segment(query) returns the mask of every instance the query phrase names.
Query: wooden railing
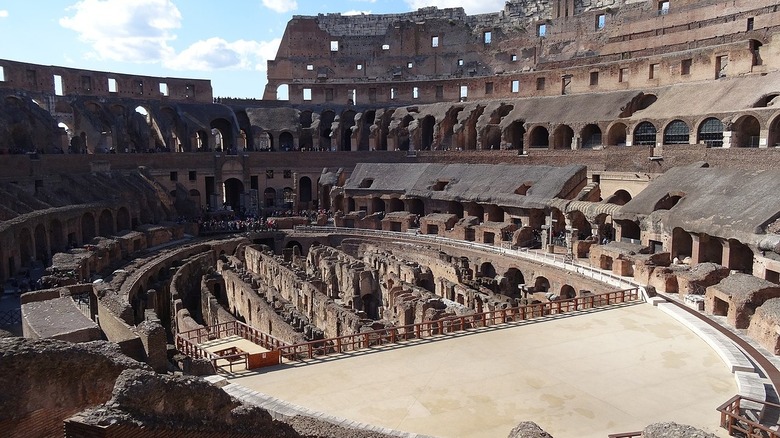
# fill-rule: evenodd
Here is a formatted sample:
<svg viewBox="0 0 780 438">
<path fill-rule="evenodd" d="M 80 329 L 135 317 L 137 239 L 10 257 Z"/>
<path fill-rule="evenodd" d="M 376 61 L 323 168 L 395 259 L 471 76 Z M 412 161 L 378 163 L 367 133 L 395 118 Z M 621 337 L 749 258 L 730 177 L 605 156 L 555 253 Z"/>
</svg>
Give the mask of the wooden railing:
<svg viewBox="0 0 780 438">
<path fill-rule="evenodd" d="M 768 410 L 774 410 L 776 415 L 780 410 L 780 405 L 737 395 L 736 395 L 716 409 L 721 413 L 720 426 L 726 429 L 731 436 L 743 436 L 747 438 L 780 438 L 780 431 L 771 429 L 759 423 L 761 416 L 765 414 Z M 742 411 L 741 407 L 742 401 L 749 402 L 755 406 L 760 406 L 760 408 L 756 408 L 758 421 L 749 419 Z"/>
<path fill-rule="evenodd" d="M 281 357 L 290 360 L 307 360 L 330 354 L 335 354 L 414 339 L 421 339 L 438 335 L 511 322 L 523 321 L 541 317 L 635 301 L 642 299 L 639 289 L 633 288 L 577 298 L 515 307 L 474 314 L 456 316 L 404 326 L 383 329 L 280 347 Z"/>
</svg>

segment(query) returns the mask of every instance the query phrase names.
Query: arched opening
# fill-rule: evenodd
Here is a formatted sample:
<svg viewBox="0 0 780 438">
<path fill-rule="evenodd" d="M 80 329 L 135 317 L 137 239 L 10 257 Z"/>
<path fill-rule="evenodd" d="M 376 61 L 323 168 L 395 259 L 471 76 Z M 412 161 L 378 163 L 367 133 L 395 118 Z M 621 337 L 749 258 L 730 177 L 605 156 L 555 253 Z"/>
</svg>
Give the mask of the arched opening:
<svg viewBox="0 0 780 438">
<path fill-rule="evenodd" d="M 352 151 L 352 137 L 353 131 L 355 124 L 355 118 L 356 112 L 349 110 L 351 111 L 345 111 L 341 116 L 341 150 L 346 151 Z"/>
<path fill-rule="evenodd" d="M 116 227 L 117 231 L 130 230 L 131 226 L 130 213 L 126 207 L 121 207 L 117 212 L 116 222 L 118 227 Z"/>
<path fill-rule="evenodd" d="M 480 276 L 488 278 L 495 278 L 496 276 L 496 271 L 494 266 L 489 262 L 485 262 L 481 264 L 480 269 Z"/>
<path fill-rule="evenodd" d="M 514 298 L 520 298 L 522 290 L 525 286 L 525 281 L 524 276 L 520 270 L 516 268 L 510 268 L 504 275 L 507 281 L 507 289 L 501 292 L 505 295 Z"/>
<path fill-rule="evenodd" d="M 627 138 L 627 127 L 623 122 L 619 122 L 614 124 L 609 128 L 607 136 L 607 145 L 612 146 L 625 146 Z"/>
<path fill-rule="evenodd" d="M 381 198 L 377 197 L 372 197 L 371 200 L 371 213 L 385 212 L 385 203 Z"/>
<path fill-rule="evenodd" d="M 540 276 L 535 278 L 534 285 L 534 292 L 548 292 L 550 288 L 550 284 L 549 280 L 545 277 L 544 276 Z"/>
<path fill-rule="evenodd" d="M 289 99 L 289 85 L 287 84 L 281 84 L 277 87 L 276 92 L 276 100 L 281 101 L 288 101 Z"/>
<path fill-rule="evenodd" d="M 397 149 L 400 150 L 406 151 L 410 150 L 410 135 L 408 129 L 409 125 L 414 119 L 411 115 L 407 114 L 408 115 L 404 116 L 397 131 Z"/>
<path fill-rule="evenodd" d="M 755 148 L 759 147 L 760 137 L 760 124 L 756 117 L 748 114 L 737 119 L 733 124 L 732 146 L 736 147 L 751 148 Z"/>
<path fill-rule="evenodd" d="M 308 203 L 312 201 L 312 182 L 310 178 L 306 176 L 299 178 L 299 198 L 301 203 Z"/>
<path fill-rule="evenodd" d="M 289 132 L 285 131 L 279 135 L 279 150 L 284 151 L 290 151 L 294 150 L 294 139 L 293 135 Z"/>
<path fill-rule="evenodd" d="M 335 113 L 329 110 L 325 110 L 320 114 L 319 129 L 319 140 L 320 148 L 327 150 L 331 150 L 332 124 L 335 119 Z"/>
<path fill-rule="evenodd" d="M 592 236 L 592 225 L 583 213 L 575 210 L 569 213 L 571 225 L 576 231 L 578 239 L 582 240 Z"/>
<path fill-rule="evenodd" d="M 420 124 L 421 134 L 421 150 L 431 150 L 433 145 L 434 137 L 434 130 L 436 121 L 434 117 L 430 115 L 423 118 Z"/>
<path fill-rule="evenodd" d="M 512 122 L 508 129 L 509 137 L 511 145 L 510 148 L 516 150 L 522 153 L 524 149 L 524 137 L 526 132 L 524 126 L 524 120 L 519 120 Z"/>
<path fill-rule="evenodd" d="M 460 143 L 464 145 L 464 150 L 476 150 L 477 146 L 477 123 L 485 108 L 486 107 L 480 105 L 474 109 L 466 120 L 462 122 L 462 126 L 464 127 Z"/>
<path fill-rule="evenodd" d="M 424 202 L 420 199 L 409 199 L 405 202 L 407 202 L 407 211 L 411 213 L 416 214 L 421 217 L 425 215 L 424 208 Z"/>
<path fill-rule="evenodd" d="M 635 127 L 633 135 L 633 144 L 640 146 L 655 146 L 656 142 L 657 128 L 651 123 L 646 121 L 642 122 Z"/>
<path fill-rule="evenodd" d="M 500 126 L 496 125 L 488 125 L 483 129 L 482 134 L 482 150 L 499 150 L 501 145 L 501 133 Z"/>
<path fill-rule="evenodd" d="M 29 229 L 23 228 L 19 233 L 19 238 L 18 240 L 19 244 L 20 258 L 21 258 L 20 262 L 22 266 L 29 266 L 30 262 L 32 262 L 34 258 L 34 252 L 33 241 L 31 233 Z"/>
<path fill-rule="evenodd" d="M 560 298 L 565 300 L 569 299 L 573 299 L 576 298 L 576 293 L 575 289 L 571 286 L 567 284 L 562 286 L 559 294 Z"/>
<path fill-rule="evenodd" d="M 463 205 L 459 202 L 455 201 L 450 201 L 448 204 L 448 212 L 455 215 L 460 219 L 462 219 L 464 215 L 464 209 Z"/>
<path fill-rule="evenodd" d="M 360 132 L 360 138 L 358 146 L 358 150 L 369 150 L 370 139 L 371 129 L 375 121 L 376 117 L 376 110 L 369 110 L 361 115 L 362 125 Z"/>
<path fill-rule="evenodd" d="M 690 131 L 688 126 L 683 120 L 674 120 L 668 124 L 664 131 L 663 143 L 668 145 L 677 144 L 689 144 Z"/>
<path fill-rule="evenodd" d="M 394 110 L 391 108 L 383 112 L 380 118 L 379 129 L 379 136 L 377 140 L 377 150 L 387 150 L 387 143 L 389 132 L 390 123 L 391 123 Z"/>
<path fill-rule="evenodd" d="M 707 147 L 723 147 L 723 132 L 724 128 L 722 122 L 716 118 L 706 118 L 699 127 L 697 139 L 699 143 L 703 143 L 707 145 Z"/>
<path fill-rule="evenodd" d="M 505 213 L 503 209 L 497 205 L 493 204 L 489 204 L 484 207 L 484 210 L 487 216 L 487 221 L 494 222 L 504 222 Z"/>
<path fill-rule="evenodd" d="M 387 212 L 397 212 L 404 211 L 404 205 L 403 201 L 397 198 L 391 198 L 387 203 Z"/>
<path fill-rule="evenodd" d="M 43 224 L 38 224 L 35 228 L 35 245 L 37 257 L 39 260 L 45 264 L 49 257 L 48 250 L 47 239 L 47 235 L 45 227 Z"/>
<path fill-rule="evenodd" d="M 232 211 L 241 211 L 244 191 L 244 186 L 243 182 L 236 178 L 230 178 L 224 181 L 223 188 L 224 189 L 223 206 L 229 206 Z"/>
<path fill-rule="evenodd" d="M 626 242 L 638 243 L 641 238 L 641 231 L 639 226 L 636 222 L 629 220 L 616 220 L 615 222 L 620 225 L 621 235 L 621 241 Z"/>
<path fill-rule="evenodd" d="M 553 149 L 571 149 L 574 133 L 573 129 L 567 125 L 559 125 L 554 132 L 554 140 Z"/>
<path fill-rule="evenodd" d="M 82 242 L 85 243 L 91 242 L 96 236 L 96 232 L 95 217 L 90 213 L 88 212 L 83 214 L 81 220 Z"/>
<path fill-rule="evenodd" d="M 662 210 L 668 210 L 675 206 L 682 198 L 684 196 L 681 194 L 667 194 L 657 201 L 654 207 L 653 211 Z"/>
<path fill-rule="evenodd" d="M 198 130 L 194 135 L 193 142 L 195 146 L 197 151 L 200 152 L 210 151 L 210 148 L 208 138 L 208 134 L 203 130 Z"/>
<path fill-rule="evenodd" d="M 682 228 L 677 227 L 673 229 L 672 236 L 671 258 L 677 257 L 679 260 L 683 260 L 687 257 L 692 256 L 693 241 L 692 236 Z"/>
<path fill-rule="evenodd" d="M 114 235 L 114 219 L 112 214 L 110 210 L 104 209 L 100 214 L 98 222 L 99 222 L 99 235 L 104 237 Z"/>
<path fill-rule="evenodd" d="M 582 146 L 583 149 L 591 149 L 598 146 L 602 145 L 602 132 L 599 126 L 595 124 L 588 124 L 583 128 L 581 132 Z"/>
<path fill-rule="evenodd" d="M 192 204 L 198 208 L 200 208 L 204 207 L 201 203 L 201 195 L 198 189 L 190 189 L 188 192 L 188 197 Z"/>
<path fill-rule="evenodd" d="M 704 234 L 699 234 L 699 257 L 698 263 L 710 262 L 714 263 L 721 264 L 723 259 L 723 246 L 721 242 L 718 238 Z"/>
<path fill-rule="evenodd" d="M 549 148 L 549 131 L 544 127 L 540 126 L 536 126 L 530 131 L 529 140 L 531 148 Z"/>
<path fill-rule="evenodd" d="M 623 189 L 620 189 L 606 199 L 605 202 L 611 204 L 618 205 L 622 206 L 629 202 L 632 198 L 629 192 Z"/>
<path fill-rule="evenodd" d="M 215 137 L 215 148 L 224 151 L 235 151 L 235 140 L 233 130 L 234 128 L 231 122 L 223 118 L 219 118 L 211 121 L 210 127 L 212 128 L 212 133 Z"/>
<path fill-rule="evenodd" d="M 350 197 L 348 197 L 347 200 L 347 212 L 349 212 L 356 211 L 356 207 L 354 198 Z"/>
<path fill-rule="evenodd" d="M 728 269 L 737 270 L 747 274 L 753 274 L 753 261 L 754 255 L 750 247 L 734 239 L 729 239 L 727 248 L 729 252 L 728 261 Z"/>
<path fill-rule="evenodd" d="M 303 255 L 303 245 L 299 242 L 294 240 L 290 240 L 286 245 L 285 248 L 289 249 L 293 249 L 297 248 L 298 251 L 297 251 L 299 255 Z"/>
<path fill-rule="evenodd" d="M 769 147 L 780 147 L 780 115 L 778 115 L 769 123 L 768 139 L 767 143 Z"/>
<path fill-rule="evenodd" d="M 276 193 L 275 189 L 269 187 L 264 190 L 264 206 L 267 207 L 274 207 L 275 205 Z"/>
<path fill-rule="evenodd" d="M 61 252 L 65 251 L 65 236 L 64 236 L 62 223 L 57 219 L 51 221 L 49 228 L 49 245 L 51 249 L 52 253 Z"/>
</svg>

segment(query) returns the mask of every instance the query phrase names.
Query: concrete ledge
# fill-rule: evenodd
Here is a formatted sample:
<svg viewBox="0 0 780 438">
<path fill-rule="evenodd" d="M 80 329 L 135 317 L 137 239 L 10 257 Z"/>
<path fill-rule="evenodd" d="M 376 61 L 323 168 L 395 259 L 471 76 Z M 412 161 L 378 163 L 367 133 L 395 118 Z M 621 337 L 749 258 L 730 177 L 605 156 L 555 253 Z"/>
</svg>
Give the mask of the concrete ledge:
<svg viewBox="0 0 780 438">
<path fill-rule="evenodd" d="M 764 380 L 756 373 L 738 371 L 734 373 L 739 393 L 742 396 L 752 398 L 757 400 L 766 401 L 767 395 Z M 759 411 L 763 409 L 763 405 L 758 403 L 743 400 L 740 405 L 741 408 Z"/>
<path fill-rule="evenodd" d="M 373 425 L 365 424 L 346 419 L 333 416 L 320 412 L 316 412 L 252 390 L 237 384 L 229 383 L 221 387 L 225 392 L 244 403 L 258 406 L 267 410 L 273 419 L 282 421 L 297 416 L 304 416 L 336 425 L 341 427 L 381 433 L 391 436 L 403 438 L 434 438 L 429 436 L 389 429 Z M 220 378 L 227 381 L 223 376 L 210 376 L 205 379 L 220 382 Z"/>
<path fill-rule="evenodd" d="M 737 346 L 723 334 L 699 319 L 682 309 L 671 303 L 660 303 L 656 305 L 660 310 L 669 315 L 688 328 L 700 337 L 712 348 L 713 348 L 730 370 L 733 373 L 740 371 L 751 373 L 755 372 L 755 368 L 753 364 Z"/>
</svg>

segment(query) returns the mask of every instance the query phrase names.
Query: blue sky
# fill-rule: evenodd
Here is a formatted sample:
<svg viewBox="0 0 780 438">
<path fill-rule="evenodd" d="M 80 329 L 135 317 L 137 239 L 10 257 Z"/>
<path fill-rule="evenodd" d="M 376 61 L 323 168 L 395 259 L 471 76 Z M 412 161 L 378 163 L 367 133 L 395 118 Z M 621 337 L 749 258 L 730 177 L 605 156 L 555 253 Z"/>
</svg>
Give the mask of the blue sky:
<svg viewBox="0 0 780 438">
<path fill-rule="evenodd" d="M 211 79 L 215 96 L 261 98 L 266 79 L 266 60 L 274 58 L 286 24 L 293 15 L 313 15 L 330 12 L 351 13 L 398 13 L 411 11 L 426 6 L 450 7 L 461 6 L 470 14 L 496 12 L 502 9 L 506 0 L 343 0 L 339 1 L 287 0 L 231 0 L 227 1 L 181 0 L 0 0 L 0 58 L 46 65 L 57 65 L 95 70 L 158 76 Z"/>
</svg>

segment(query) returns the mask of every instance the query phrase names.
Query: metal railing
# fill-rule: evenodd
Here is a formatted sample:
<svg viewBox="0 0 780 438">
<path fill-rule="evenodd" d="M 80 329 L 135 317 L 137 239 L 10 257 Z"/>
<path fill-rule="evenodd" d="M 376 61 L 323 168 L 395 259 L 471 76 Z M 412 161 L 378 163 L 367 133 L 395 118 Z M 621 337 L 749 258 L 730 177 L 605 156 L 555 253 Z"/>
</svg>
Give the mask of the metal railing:
<svg viewBox="0 0 780 438">
<path fill-rule="evenodd" d="M 291 360 L 308 360 L 331 354 L 336 354 L 415 339 L 421 339 L 472 329 L 528 320 L 580 310 L 590 309 L 641 300 L 641 294 L 638 288 L 633 288 L 589 296 L 514 307 L 473 314 L 448 317 L 414 324 L 371 331 L 280 347 L 281 358 Z"/>
<path fill-rule="evenodd" d="M 742 436 L 748 438 L 780 438 L 780 431 L 771 429 L 768 427 L 760 424 L 761 416 L 768 410 L 780 411 L 780 405 L 743 396 L 736 395 L 716 409 L 721 413 L 720 426 L 726 429 L 731 436 Z M 757 419 L 753 420 L 747 417 L 741 409 L 741 405 L 743 401 L 748 402 L 752 405 L 761 407 L 755 410 L 760 412 Z"/>
<path fill-rule="evenodd" d="M 15 326 L 21 324 L 21 309 L 13 309 L 5 311 L 0 311 L 0 327 Z"/>
</svg>

